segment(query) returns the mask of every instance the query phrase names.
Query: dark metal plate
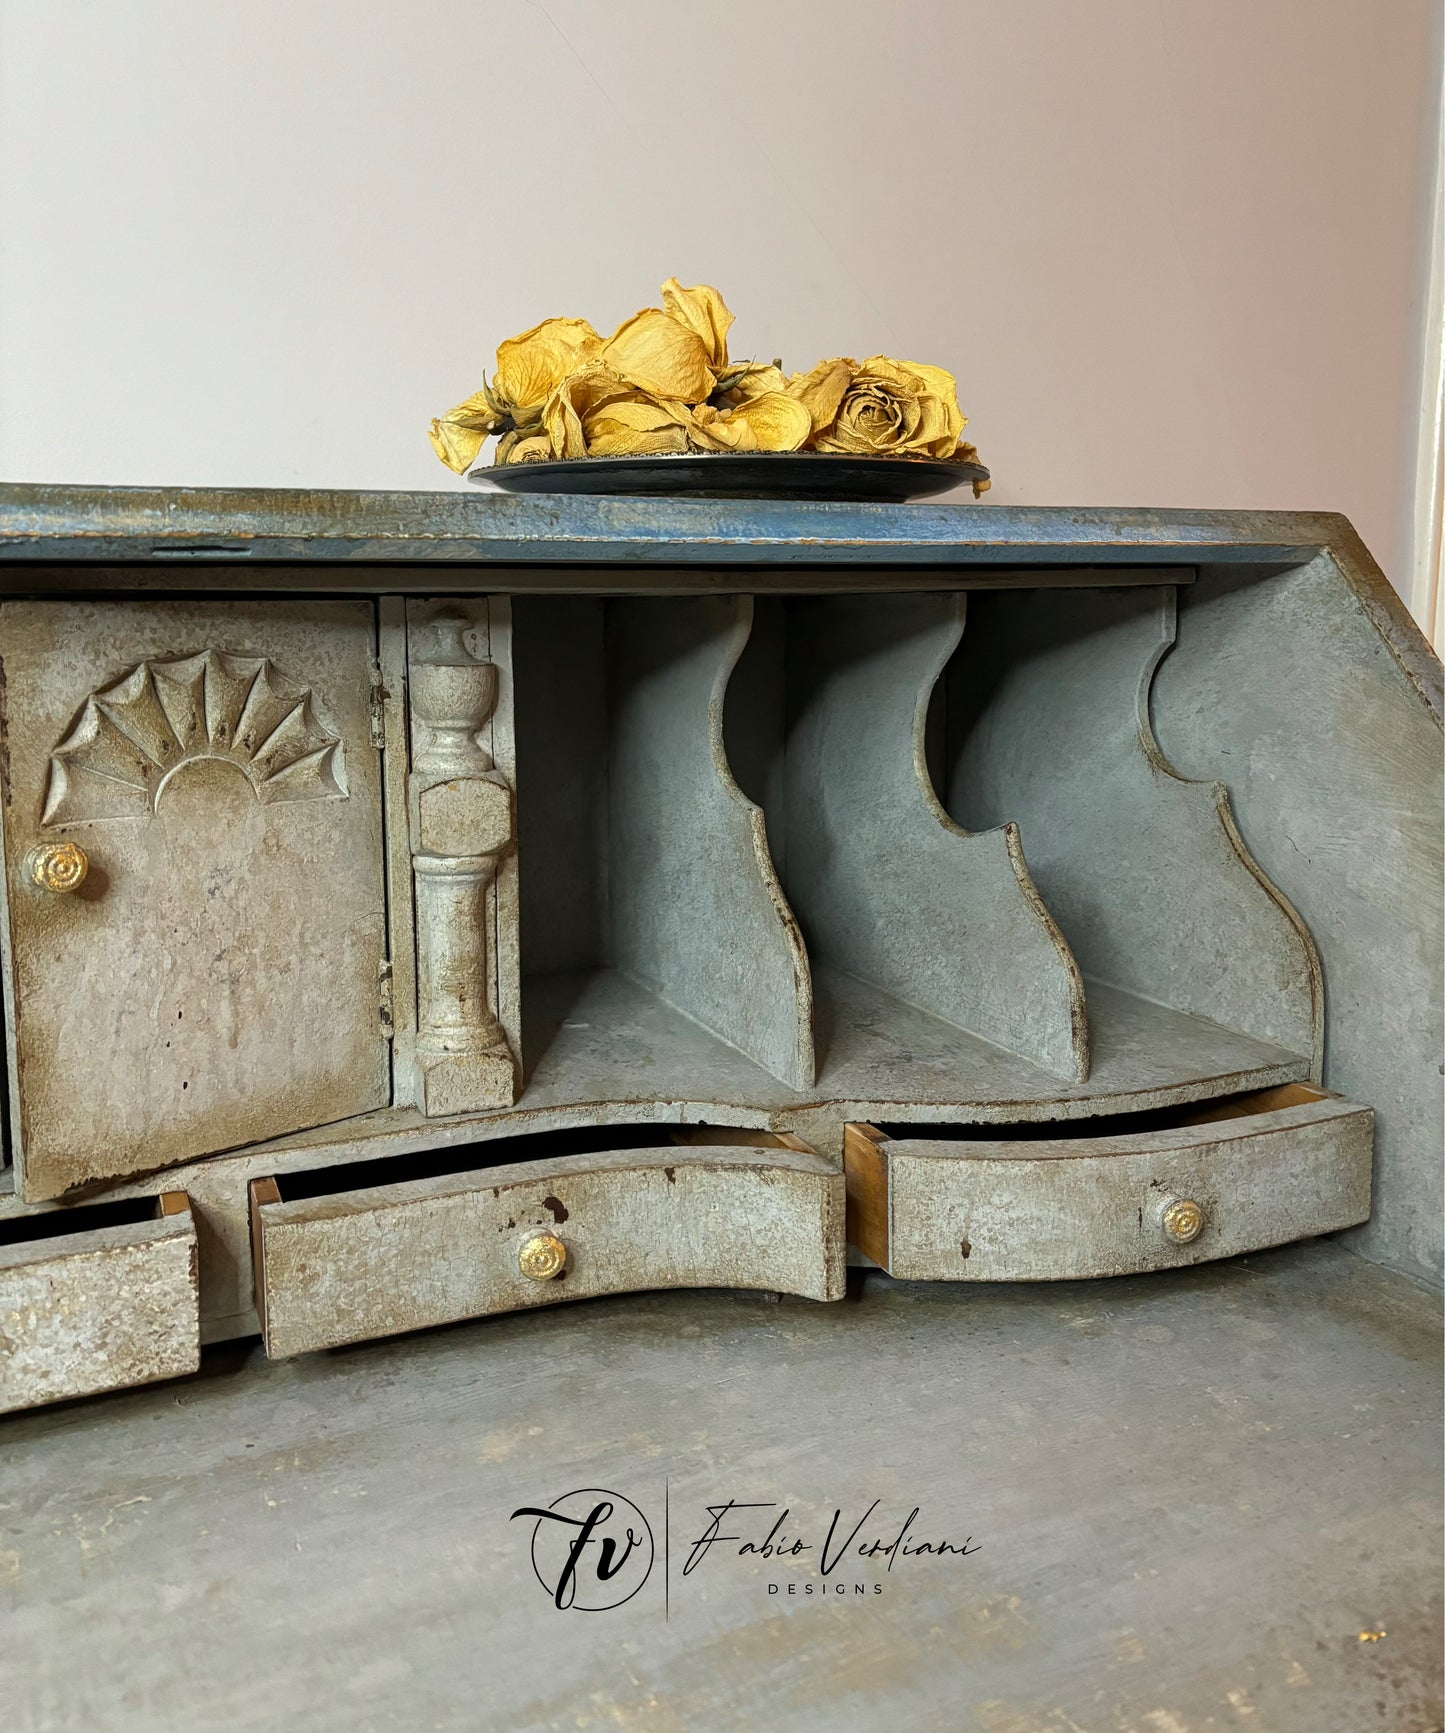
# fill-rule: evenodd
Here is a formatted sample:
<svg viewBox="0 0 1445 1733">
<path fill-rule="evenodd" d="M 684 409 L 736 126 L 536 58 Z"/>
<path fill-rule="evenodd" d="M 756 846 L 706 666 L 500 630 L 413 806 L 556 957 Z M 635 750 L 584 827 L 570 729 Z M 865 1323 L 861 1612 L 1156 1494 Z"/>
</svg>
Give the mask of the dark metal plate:
<svg viewBox="0 0 1445 1733">
<path fill-rule="evenodd" d="M 954 461 L 874 458 L 818 453 L 723 454 L 604 458 L 480 467 L 469 473 L 469 481 L 514 493 L 580 494 L 900 503 L 936 494 L 989 477 L 986 467 Z"/>
</svg>

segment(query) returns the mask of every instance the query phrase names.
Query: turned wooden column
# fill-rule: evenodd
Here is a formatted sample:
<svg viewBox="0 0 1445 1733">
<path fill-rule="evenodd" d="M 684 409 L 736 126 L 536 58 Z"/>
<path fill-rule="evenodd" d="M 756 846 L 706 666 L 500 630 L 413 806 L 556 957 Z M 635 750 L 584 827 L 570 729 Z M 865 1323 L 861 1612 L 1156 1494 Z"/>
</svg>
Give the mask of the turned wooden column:
<svg viewBox="0 0 1445 1733">
<path fill-rule="evenodd" d="M 515 1060 L 491 1008 L 495 964 L 488 932 L 488 887 L 513 834 L 511 793 L 478 737 L 497 700 L 497 668 L 466 649 L 467 619 L 447 614 L 418 629 L 409 653 L 413 765 L 408 780 L 408 804 L 415 896 L 418 989 L 417 1102 L 429 1117 L 509 1105 L 515 1094 Z"/>
</svg>

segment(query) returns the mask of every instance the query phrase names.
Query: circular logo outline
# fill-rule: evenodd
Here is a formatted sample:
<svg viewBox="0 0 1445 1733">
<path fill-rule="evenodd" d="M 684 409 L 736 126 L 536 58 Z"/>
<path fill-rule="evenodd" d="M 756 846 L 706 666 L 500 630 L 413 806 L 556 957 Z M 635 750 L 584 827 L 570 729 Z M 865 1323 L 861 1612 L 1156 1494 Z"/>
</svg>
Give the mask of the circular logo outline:
<svg viewBox="0 0 1445 1733">
<path fill-rule="evenodd" d="M 553 1512 L 568 1500 L 591 1494 L 596 1500 L 606 1500 L 612 1503 L 614 1517 L 618 1512 L 618 1506 L 624 1506 L 635 1514 L 646 1536 L 648 1548 L 647 1563 L 636 1586 L 620 1599 L 601 1606 L 579 1605 L 576 1598 L 574 1573 L 574 1597 L 563 1610 L 592 1611 L 614 1610 L 633 1598 L 649 1580 L 656 1554 L 655 1539 L 650 1523 L 639 1507 L 624 1495 L 599 1487 L 584 1487 L 560 1495 L 545 1508 Z M 546 1582 L 537 1562 L 536 1543 L 543 1522 L 540 1516 L 534 1524 L 529 1550 L 533 1570 L 539 1584 L 550 1597 L 556 1599 L 557 1585 Z"/>
</svg>

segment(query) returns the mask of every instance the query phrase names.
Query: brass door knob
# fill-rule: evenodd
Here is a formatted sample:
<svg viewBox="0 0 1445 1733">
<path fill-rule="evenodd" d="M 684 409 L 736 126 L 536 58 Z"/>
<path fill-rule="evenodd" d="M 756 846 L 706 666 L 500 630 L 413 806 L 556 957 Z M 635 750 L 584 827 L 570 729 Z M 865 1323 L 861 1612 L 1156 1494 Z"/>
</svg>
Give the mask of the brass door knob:
<svg viewBox="0 0 1445 1733">
<path fill-rule="evenodd" d="M 536 1281 L 546 1281 L 556 1278 L 566 1266 L 567 1254 L 565 1243 L 553 1233 L 541 1232 L 528 1239 L 522 1246 L 519 1253 L 519 1267 L 523 1276 Z"/>
<path fill-rule="evenodd" d="M 1168 1239 L 1177 1244 L 1189 1244 L 1198 1238 L 1203 1231 L 1206 1224 L 1205 1212 L 1198 1203 L 1190 1199 L 1177 1199 L 1170 1202 L 1165 1208 L 1160 1219 L 1163 1232 Z"/>
<path fill-rule="evenodd" d="M 64 841 L 39 845 L 26 857 L 25 870 L 32 884 L 45 891 L 60 894 L 74 892 L 87 878 L 89 863 L 87 853 L 75 842 Z"/>
</svg>

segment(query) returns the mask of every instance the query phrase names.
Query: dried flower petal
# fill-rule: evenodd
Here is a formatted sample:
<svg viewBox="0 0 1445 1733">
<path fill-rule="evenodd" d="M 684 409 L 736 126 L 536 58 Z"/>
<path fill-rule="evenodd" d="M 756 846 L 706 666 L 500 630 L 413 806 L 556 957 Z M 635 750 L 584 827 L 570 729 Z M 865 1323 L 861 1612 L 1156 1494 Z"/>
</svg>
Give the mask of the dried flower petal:
<svg viewBox="0 0 1445 1733">
<path fill-rule="evenodd" d="M 559 459 L 578 459 L 588 455 L 583 418 L 603 402 L 627 396 L 631 388 L 614 372 L 599 362 L 590 362 L 562 381 L 549 398 L 542 412 L 542 427 L 549 441 L 552 457 Z"/>
<path fill-rule="evenodd" d="M 644 309 L 620 326 L 602 348 L 600 360 L 646 393 L 691 405 L 705 401 L 716 381 L 705 342 L 696 331 L 660 309 Z"/>
<path fill-rule="evenodd" d="M 668 314 L 694 332 L 704 343 L 708 364 L 720 373 L 728 368 L 727 334 L 735 320 L 718 290 L 706 284 L 685 289 L 674 276 L 663 284 L 661 291 L 664 307 Z"/>
<path fill-rule="evenodd" d="M 550 318 L 524 333 L 499 345 L 493 391 L 498 403 L 513 411 L 539 409 L 562 381 L 585 362 L 596 357 L 602 347 L 600 336 L 586 319 Z"/>
<path fill-rule="evenodd" d="M 774 391 L 755 396 L 734 409 L 702 405 L 692 412 L 693 442 L 698 449 L 735 452 L 792 451 L 800 448 L 811 433 L 811 422 L 806 410 L 797 400 L 782 392 Z"/>
<path fill-rule="evenodd" d="M 789 393 L 799 399 L 809 411 L 814 434 L 831 426 L 836 418 L 839 406 L 857 370 L 857 362 L 849 358 L 836 358 L 819 362 L 808 374 L 793 374 L 788 385 Z"/>
<path fill-rule="evenodd" d="M 682 453 L 688 446 L 687 406 L 663 403 L 640 397 L 606 404 L 587 419 L 585 425 L 588 455 L 618 457 Z"/>
<path fill-rule="evenodd" d="M 749 431 L 757 450 L 773 452 L 798 451 L 811 434 L 811 420 L 805 407 L 782 391 L 775 390 L 752 397 L 731 412 L 734 425 L 741 421 Z"/>
<path fill-rule="evenodd" d="M 647 394 L 602 362 L 590 362 L 562 382 L 548 400 L 541 419 L 552 457 L 574 459 L 590 456 L 627 456 L 687 449 L 688 406 Z"/>
<path fill-rule="evenodd" d="M 462 473 L 474 462 L 487 436 L 498 428 L 503 418 L 493 407 L 484 389 L 431 423 L 430 440 L 439 458 L 456 472 Z"/>
<path fill-rule="evenodd" d="M 753 398 L 769 393 L 786 391 L 788 381 L 776 364 L 742 363 L 719 376 L 717 387 L 709 400 L 714 407 L 735 408 Z"/>
</svg>

